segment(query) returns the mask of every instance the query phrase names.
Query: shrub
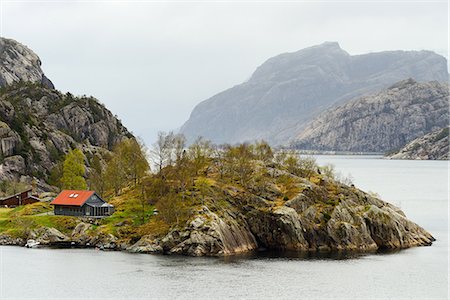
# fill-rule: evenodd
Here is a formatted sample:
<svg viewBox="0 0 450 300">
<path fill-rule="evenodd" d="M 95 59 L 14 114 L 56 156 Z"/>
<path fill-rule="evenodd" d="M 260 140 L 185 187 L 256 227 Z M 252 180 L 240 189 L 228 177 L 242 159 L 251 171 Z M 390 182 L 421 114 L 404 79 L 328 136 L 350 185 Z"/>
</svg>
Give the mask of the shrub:
<svg viewBox="0 0 450 300">
<path fill-rule="evenodd" d="M 335 168 L 333 164 L 327 164 L 322 167 L 319 168 L 322 174 L 327 177 L 333 179 L 334 179 L 336 174 L 335 173 Z"/>
<path fill-rule="evenodd" d="M 330 214 L 326 212 L 322 212 L 323 218 L 326 224 L 331 218 L 331 215 Z"/>
</svg>

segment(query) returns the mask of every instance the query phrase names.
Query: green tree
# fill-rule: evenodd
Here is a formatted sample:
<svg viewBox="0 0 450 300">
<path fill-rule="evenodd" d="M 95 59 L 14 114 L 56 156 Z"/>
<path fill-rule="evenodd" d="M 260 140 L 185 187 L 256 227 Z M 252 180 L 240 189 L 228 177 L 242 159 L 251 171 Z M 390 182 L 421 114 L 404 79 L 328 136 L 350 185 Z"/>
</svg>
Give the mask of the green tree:
<svg viewBox="0 0 450 300">
<path fill-rule="evenodd" d="M 289 154 L 285 159 L 284 164 L 285 169 L 290 173 L 295 175 L 299 175 L 300 173 L 299 163 L 299 159 L 297 155 L 293 154 Z"/>
<path fill-rule="evenodd" d="M 254 169 L 254 161 L 253 145 L 247 144 L 241 144 L 236 146 L 228 146 L 225 150 L 224 158 L 227 165 L 227 169 L 231 176 L 231 180 L 237 177 L 239 181 L 242 186 L 247 187 L 252 177 Z"/>
<path fill-rule="evenodd" d="M 320 173 L 327 177 L 333 179 L 337 176 L 336 175 L 335 169 L 333 164 L 325 164 L 324 166 L 320 167 L 319 166 Z"/>
<path fill-rule="evenodd" d="M 282 162 L 282 167 L 290 173 L 304 178 L 308 178 L 317 173 L 318 169 L 319 169 L 314 158 L 310 156 L 302 157 L 294 151 L 285 154 L 284 159 Z"/>
<path fill-rule="evenodd" d="M 173 193 L 169 193 L 159 200 L 156 206 L 159 211 L 159 216 L 162 220 L 168 224 L 180 224 L 182 220 L 186 220 L 189 215 L 189 211 L 188 207 L 185 202 L 180 199 L 179 195 Z"/>
<path fill-rule="evenodd" d="M 274 154 L 272 149 L 268 143 L 264 141 L 260 141 L 255 144 L 255 151 L 256 159 L 260 160 L 266 165 L 270 163 L 274 157 Z"/>
<path fill-rule="evenodd" d="M 124 173 L 124 177 L 127 182 L 133 182 L 136 187 L 142 178 L 147 172 L 149 170 L 149 166 L 148 162 L 146 158 L 146 150 L 143 142 L 135 139 L 125 139 L 116 146 L 114 152 L 118 159 L 122 169 Z"/>
<path fill-rule="evenodd" d="M 225 145 L 220 146 L 214 145 L 213 148 L 213 162 L 217 172 L 219 174 L 220 178 L 220 179 L 224 179 L 225 176 L 227 171 L 227 167 L 225 159 L 225 149 L 228 147 Z"/>
<path fill-rule="evenodd" d="M 189 147 L 189 156 L 192 163 L 193 171 L 195 175 L 200 175 L 199 171 L 204 171 L 204 175 L 207 175 L 208 171 L 208 167 L 211 156 L 213 152 L 213 149 L 211 145 L 211 142 L 200 137 Z"/>
<path fill-rule="evenodd" d="M 94 190 L 101 196 L 104 196 L 107 187 L 104 169 L 101 158 L 97 155 L 94 155 L 94 156 L 90 164 L 90 169 L 88 177 L 88 181 L 89 189 Z"/>
<path fill-rule="evenodd" d="M 318 167 L 318 166 L 314 157 L 310 156 L 306 156 L 304 157 L 299 157 L 298 163 L 300 172 L 298 175 L 305 178 L 308 178 L 316 173 L 317 173 Z"/>
<path fill-rule="evenodd" d="M 86 181 L 84 177 L 85 172 L 84 157 L 82 151 L 78 149 L 74 149 L 69 151 L 65 158 L 63 166 L 62 187 L 65 189 L 81 190 L 85 190 L 87 187 Z"/>
<path fill-rule="evenodd" d="M 208 195 L 210 188 L 210 184 L 209 180 L 205 177 L 198 177 L 196 181 L 195 180 L 195 185 L 200 195 L 202 205 L 206 204 L 205 203 L 206 196 Z"/>
<path fill-rule="evenodd" d="M 108 161 L 105 172 L 105 178 L 110 188 L 114 189 L 116 195 L 120 194 L 121 190 L 130 183 L 132 183 L 136 186 L 139 184 L 149 169 L 149 165 L 146 158 L 145 149 L 143 143 L 134 139 L 125 139 L 117 144 L 114 148 L 111 159 Z"/>
<path fill-rule="evenodd" d="M 117 155 L 113 155 L 109 161 L 108 162 L 105 171 L 105 178 L 107 185 L 108 188 L 113 189 L 116 196 L 119 195 L 126 181 L 125 178 L 123 170 L 121 167 L 121 163 L 119 158 Z"/>
</svg>

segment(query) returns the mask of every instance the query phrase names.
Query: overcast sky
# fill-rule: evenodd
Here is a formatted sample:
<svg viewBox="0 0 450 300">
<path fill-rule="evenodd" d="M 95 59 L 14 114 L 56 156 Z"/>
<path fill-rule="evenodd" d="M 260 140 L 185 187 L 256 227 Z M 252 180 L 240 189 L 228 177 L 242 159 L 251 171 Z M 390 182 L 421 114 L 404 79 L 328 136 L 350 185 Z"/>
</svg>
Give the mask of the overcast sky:
<svg viewBox="0 0 450 300">
<path fill-rule="evenodd" d="M 73 1 L 1 1 L 1 33 L 3 37 L 13 38 L 28 46 L 41 57 L 43 70 L 59 90 L 95 96 L 120 118 L 128 129 L 145 140 L 148 146 L 154 141 L 157 131 L 176 129 L 186 121 L 195 105 L 221 91 L 248 79 L 256 67 L 272 56 L 285 52 L 291 52 L 326 41 L 338 41 L 343 49 L 352 54 L 389 50 L 429 49 L 446 56 L 448 51 L 448 2 L 419 2 L 409 1 L 392 3 L 378 2 L 359 3 L 354 1 L 340 2 L 249 2 L 241 3 L 231 2 L 205 3 L 200 2 L 180 3 L 151 2 Z"/>
</svg>

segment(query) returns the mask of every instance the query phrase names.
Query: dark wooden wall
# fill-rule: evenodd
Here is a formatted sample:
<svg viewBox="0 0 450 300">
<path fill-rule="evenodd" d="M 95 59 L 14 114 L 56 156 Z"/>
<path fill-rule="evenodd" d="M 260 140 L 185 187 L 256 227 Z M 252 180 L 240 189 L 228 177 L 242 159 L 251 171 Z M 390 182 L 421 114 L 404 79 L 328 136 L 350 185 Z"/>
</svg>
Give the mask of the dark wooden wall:
<svg viewBox="0 0 450 300">
<path fill-rule="evenodd" d="M 76 216 L 85 216 L 84 211 L 82 207 L 71 206 L 67 206 L 55 205 L 54 208 L 54 214 L 57 215 Z"/>
<path fill-rule="evenodd" d="M 40 201 L 32 198 L 29 198 L 28 194 L 25 192 L 19 195 L 11 196 L 11 197 L 0 200 L 0 206 L 16 206 L 30 204 L 35 203 Z"/>
</svg>

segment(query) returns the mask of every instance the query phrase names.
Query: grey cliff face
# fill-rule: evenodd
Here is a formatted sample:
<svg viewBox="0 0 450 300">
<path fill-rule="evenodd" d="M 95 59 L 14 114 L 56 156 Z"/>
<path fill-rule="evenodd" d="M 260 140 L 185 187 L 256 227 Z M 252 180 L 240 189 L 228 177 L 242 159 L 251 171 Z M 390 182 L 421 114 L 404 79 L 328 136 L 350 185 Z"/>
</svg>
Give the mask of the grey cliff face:
<svg viewBox="0 0 450 300">
<path fill-rule="evenodd" d="M 383 89 L 401 80 L 411 77 L 418 81 L 431 81 L 448 82 L 447 62 L 445 58 L 430 51 L 390 51 L 360 55 L 350 55 L 333 42 L 328 42 L 320 45 L 304 49 L 294 53 L 281 54 L 268 60 L 256 70 L 248 81 L 224 91 L 197 105 L 189 119 L 180 130 L 191 141 L 197 137 L 202 136 L 217 143 L 234 143 L 264 139 L 274 144 L 283 144 L 301 132 L 307 122 L 331 106 L 344 103 L 352 98 Z"/>
<path fill-rule="evenodd" d="M 446 128 L 440 129 L 417 138 L 410 142 L 400 150 L 388 156 L 389 159 L 397 159 L 420 160 L 449 160 L 449 129 L 447 126 Z"/>
<path fill-rule="evenodd" d="M 9 86 L 0 93 L 0 178 L 11 179 L 23 176 L 36 176 L 43 180 L 47 178 L 51 170 L 56 164 L 70 149 L 79 148 L 88 156 L 98 155 L 101 157 L 118 142 L 126 137 L 133 137 L 114 115 L 94 98 L 90 97 L 75 97 L 70 94 L 62 94 L 57 91 L 36 84 L 22 83 Z"/>
<path fill-rule="evenodd" d="M 41 61 L 37 55 L 32 50 L 12 39 L 0 38 L 0 87 L 11 85 L 18 82 L 29 82 L 42 84 L 43 86 L 54 89 L 53 83 L 45 76 L 41 68 Z"/>
<path fill-rule="evenodd" d="M 102 156 L 110 150 L 119 141 L 126 137 L 133 137 L 114 115 L 94 98 L 90 97 L 75 97 L 69 93 L 63 94 L 55 90 L 53 84 L 44 74 L 40 66 L 41 62 L 38 56 L 31 50 L 25 46 L 11 39 L 0 38 L 0 178 L 10 180 L 14 178 L 29 181 L 31 177 L 39 178 L 39 185 L 49 187 L 45 183 L 52 169 L 70 149 L 78 148 L 82 149 L 88 160 L 94 156 Z"/>
<path fill-rule="evenodd" d="M 381 92 L 352 100 L 345 104 L 328 110 L 317 117 L 294 139 L 292 145 L 299 149 L 364 152 L 386 152 L 394 149 L 398 149 L 410 141 L 420 136 L 448 125 L 449 116 L 448 111 L 448 102 L 449 92 L 448 85 L 435 82 L 419 83 L 409 79 L 398 83 Z"/>
</svg>

